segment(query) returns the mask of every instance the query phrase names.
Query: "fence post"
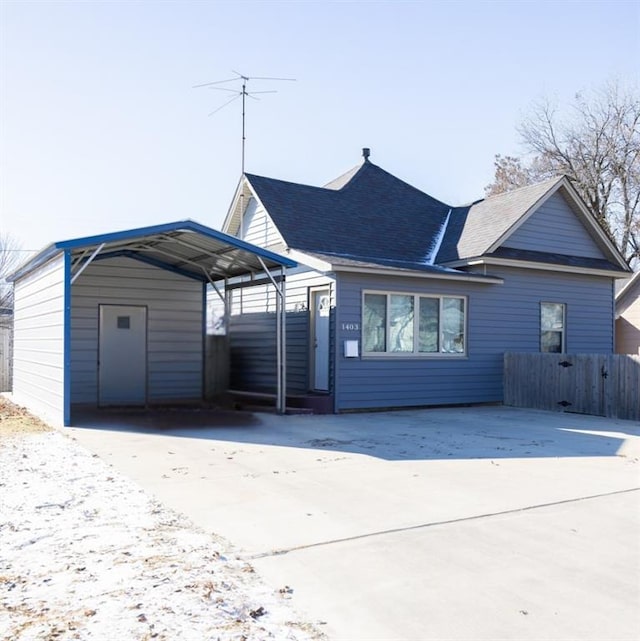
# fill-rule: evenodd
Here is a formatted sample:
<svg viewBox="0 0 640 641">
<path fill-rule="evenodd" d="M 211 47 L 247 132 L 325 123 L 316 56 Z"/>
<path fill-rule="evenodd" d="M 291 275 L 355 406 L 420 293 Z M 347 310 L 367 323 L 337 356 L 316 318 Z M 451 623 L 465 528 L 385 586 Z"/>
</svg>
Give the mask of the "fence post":
<svg viewBox="0 0 640 641">
<path fill-rule="evenodd" d="M 12 390 L 12 327 L 6 325 L 0 324 L 0 392 L 7 392 Z"/>
</svg>

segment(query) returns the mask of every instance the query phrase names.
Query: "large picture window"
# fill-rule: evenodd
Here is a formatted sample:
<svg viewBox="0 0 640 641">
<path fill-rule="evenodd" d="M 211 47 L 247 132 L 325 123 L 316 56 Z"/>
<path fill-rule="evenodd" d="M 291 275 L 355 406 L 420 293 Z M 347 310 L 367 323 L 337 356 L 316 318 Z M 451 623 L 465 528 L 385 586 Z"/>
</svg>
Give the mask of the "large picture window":
<svg viewBox="0 0 640 641">
<path fill-rule="evenodd" d="M 394 354 L 437 355 L 462 355 L 466 353 L 465 329 L 466 325 L 466 301 L 464 297 L 450 296 L 424 296 L 412 294 L 365 292 L 363 298 L 363 354 L 390 353 Z"/>
<path fill-rule="evenodd" d="M 542 302 L 540 310 L 541 340 L 541 352 L 562 353 L 565 351 L 565 319 L 566 315 L 565 310 L 565 305 L 562 303 L 554 303 Z"/>
</svg>

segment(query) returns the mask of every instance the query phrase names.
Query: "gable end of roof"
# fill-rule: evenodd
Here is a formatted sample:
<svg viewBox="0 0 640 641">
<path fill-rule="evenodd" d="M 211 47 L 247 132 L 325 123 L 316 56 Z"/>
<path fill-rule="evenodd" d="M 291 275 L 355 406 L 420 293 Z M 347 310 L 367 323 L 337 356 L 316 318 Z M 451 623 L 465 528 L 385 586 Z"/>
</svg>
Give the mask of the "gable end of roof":
<svg viewBox="0 0 640 641">
<path fill-rule="evenodd" d="M 624 270 L 629 269 L 620 253 L 590 213 L 575 188 L 566 176 L 552 178 L 552 179 L 486 198 L 468 207 L 455 208 L 451 224 L 438 260 L 447 263 L 489 255 L 497 251 L 547 200 L 560 191 L 589 234 L 600 248 L 607 260 Z"/>
</svg>

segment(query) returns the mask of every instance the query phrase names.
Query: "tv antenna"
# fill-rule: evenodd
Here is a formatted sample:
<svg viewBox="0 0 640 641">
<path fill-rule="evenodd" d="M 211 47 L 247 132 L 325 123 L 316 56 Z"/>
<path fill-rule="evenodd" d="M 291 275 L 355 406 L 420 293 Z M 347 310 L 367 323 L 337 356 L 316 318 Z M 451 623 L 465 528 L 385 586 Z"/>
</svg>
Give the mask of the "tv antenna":
<svg viewBox="0 0 640 641">
<path fill-rule="evenodd" d="M 235 95 L 220 106 L 209 113 L 208 116 L 212 116 L 219 111 L 239 98 L 241 98 L 242 106 L 242 146 L 241 163 L 242 175 L 244 175 L 245 169 L 245 147 L 246 135 L 245 131 L 246 109 L 246 98 L 248 97 L 258 101 L 256 94 L 276 93 L 276 90 L 254 91 L 251 92 L 247 91 L 247 85 L 250 80 L 289 81 L 295 81 L 296 79 L 291 78 L 247 76 L 236 71 L 232 70 L 236 77 L 200 84 L 194 85 L 193 88 L 198 88 L 207 87 L 214 90 L 230 92 Z M 231 89 L 227 87 L 217 87 L 219 85 L 241 81 L 241 89 Z"/>
</svg>

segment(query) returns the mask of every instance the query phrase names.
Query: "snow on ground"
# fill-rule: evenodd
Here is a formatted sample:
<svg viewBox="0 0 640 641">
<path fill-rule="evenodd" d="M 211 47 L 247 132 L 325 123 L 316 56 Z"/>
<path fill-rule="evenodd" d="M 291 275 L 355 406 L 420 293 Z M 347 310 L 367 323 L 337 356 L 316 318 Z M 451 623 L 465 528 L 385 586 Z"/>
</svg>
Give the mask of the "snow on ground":
<svg viewBox="0 0 640 641">
<path fill-rule="evenodd" d="M 287 602 L 292 589 L 285 585 L 275 590 L 264 585 L 248 564 L 235 557 L 228 543 L 195 527 L 190 521 L 153 500 L 134 483 L 59 432 L 0 436 L 0 638 L 6 641 L 85 639 L 111 641 L 149 640 L 216 641 L 271 639 L 305 641 L 323 637 L 313 626 L 300 620 Z"/>
</svg>

